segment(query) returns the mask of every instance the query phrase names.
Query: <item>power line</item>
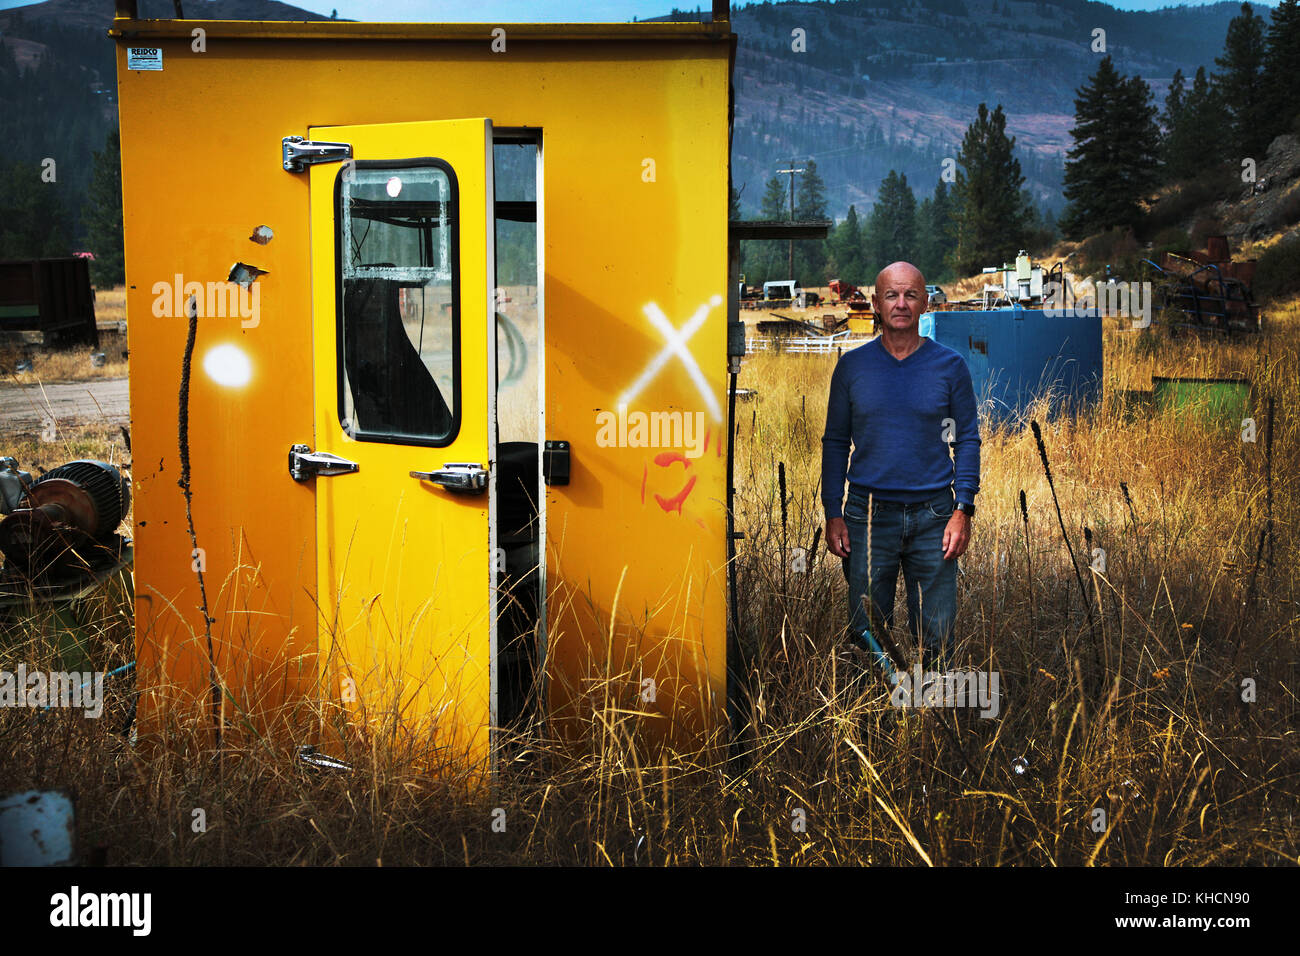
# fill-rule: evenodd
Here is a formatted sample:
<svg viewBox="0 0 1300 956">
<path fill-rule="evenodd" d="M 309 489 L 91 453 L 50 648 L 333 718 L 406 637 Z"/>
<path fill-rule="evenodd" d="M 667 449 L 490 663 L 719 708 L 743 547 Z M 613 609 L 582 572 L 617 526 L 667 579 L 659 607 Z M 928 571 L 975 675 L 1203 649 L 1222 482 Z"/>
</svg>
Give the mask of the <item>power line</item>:
<svg viewBox="0 0 1300 956">
<path fill-rule="evenodd" d="M 793 221 L 795 217 L 795 200 L 794 177 L 796 173 L 803 173 L 807 170 L 803 167 L 795 167 L 795 162 L 792 158 L 789 169 L 778 170 L 778 175 L 786 173 L 790 174 L 790 220 Z M 793 260 L 793 240 L 789 240 L 789 274 L 792 279 L 794 277 Z"/>
</svg>

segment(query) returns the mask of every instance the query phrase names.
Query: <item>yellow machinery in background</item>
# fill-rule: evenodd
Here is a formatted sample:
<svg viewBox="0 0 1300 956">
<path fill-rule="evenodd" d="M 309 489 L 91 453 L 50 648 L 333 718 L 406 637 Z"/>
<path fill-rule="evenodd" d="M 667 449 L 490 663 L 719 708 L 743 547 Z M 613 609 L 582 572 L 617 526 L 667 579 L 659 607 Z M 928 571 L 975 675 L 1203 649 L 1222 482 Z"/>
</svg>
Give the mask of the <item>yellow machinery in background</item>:
<svg viewBox="0 0 1300 956">
<path fill-rule="evenodd" d="M 701 739 L 725 720 L 727 615 L 727 312 L 730 86 L 734 44 L 724 5 L 711 23 L 457 25 L 143 20 L 122 0 L 111 32 L 117 43 L 129 331 L 141 733 L 158 732 L 170 717 L 211 714 L 227 734 L 288 728 L 298 742 L 329 741 L 329 711 L 384 722 L 450 760 L 483 763 L 497 729 L 535 717 L 576 734 L 595 704 L 615 698 L 646 713 L 647 733 L 665 740 Z"/>
</svg>

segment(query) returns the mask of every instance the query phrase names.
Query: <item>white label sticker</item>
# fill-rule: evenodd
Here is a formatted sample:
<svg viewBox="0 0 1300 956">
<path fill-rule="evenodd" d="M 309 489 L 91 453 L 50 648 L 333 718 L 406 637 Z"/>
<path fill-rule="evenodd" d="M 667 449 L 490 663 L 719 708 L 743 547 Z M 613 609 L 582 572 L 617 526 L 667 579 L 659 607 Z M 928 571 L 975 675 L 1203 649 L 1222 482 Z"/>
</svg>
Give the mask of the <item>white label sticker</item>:
<svg viewBox="0 0 1300 956">
<path fill-rule="evenodd" d="M 163 69 L 161 48 L 128 48 L 127 66 L 128 70 L 142 70 L 159 71 Z"/>
</svg>

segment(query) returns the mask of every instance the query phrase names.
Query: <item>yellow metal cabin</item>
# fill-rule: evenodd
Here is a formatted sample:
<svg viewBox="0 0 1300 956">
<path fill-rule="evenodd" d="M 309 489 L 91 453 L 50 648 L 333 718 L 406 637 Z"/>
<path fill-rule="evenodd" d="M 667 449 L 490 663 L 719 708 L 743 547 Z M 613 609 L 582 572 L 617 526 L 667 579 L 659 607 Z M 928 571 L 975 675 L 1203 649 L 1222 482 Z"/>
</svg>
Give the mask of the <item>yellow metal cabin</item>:
<svg viewBox="0 0 1300 956">
<path fill-rule="evenodd" d="M 117 43 L 128 298 L 141 731 L 157 731 L 169 716 L 220 708 L 225 729 L 287 727 L 300 743 L 331 739 L 321 710 L 391 723 L 444 758 L 478 764 L 492 751 L 492 730 L 535 715 L 571 728 L 608 694 L 647 713 L 646 728 L 661 739 L 698 739 L 723 721 L 726 688 L 727 278 L 730 77 L 734 43 L 723 4 L 715 22 L 608 25 L 295 23 L 137 20 L 132 3 L 120 0 L 112 34 Z"/>
</svg>

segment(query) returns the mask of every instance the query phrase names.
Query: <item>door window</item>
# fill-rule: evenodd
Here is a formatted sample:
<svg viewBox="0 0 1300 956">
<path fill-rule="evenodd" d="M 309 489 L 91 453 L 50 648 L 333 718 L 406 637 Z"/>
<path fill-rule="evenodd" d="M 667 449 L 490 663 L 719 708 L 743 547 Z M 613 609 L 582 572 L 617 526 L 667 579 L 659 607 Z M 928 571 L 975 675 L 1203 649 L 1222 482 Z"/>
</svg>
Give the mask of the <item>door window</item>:
<svg viewBox="0 0 1300 956">
<path fill-rule="evenodd" d="M 354 439 L 407 444 L 448 445 L 456 436 L 460 420 L 458 200 L 454 171 L 439 159 L 351 163 L 340 171 L 336 189 L 338 288 L 339 417 L 344 431 Z"/>
</svg>

